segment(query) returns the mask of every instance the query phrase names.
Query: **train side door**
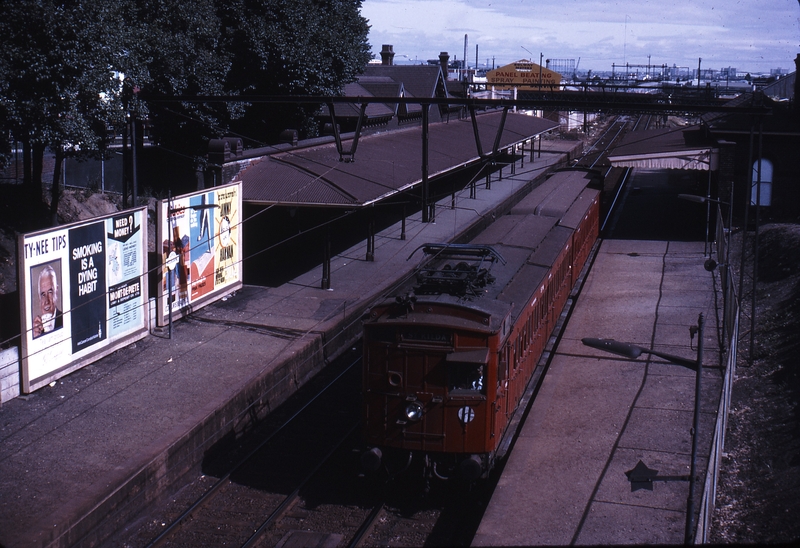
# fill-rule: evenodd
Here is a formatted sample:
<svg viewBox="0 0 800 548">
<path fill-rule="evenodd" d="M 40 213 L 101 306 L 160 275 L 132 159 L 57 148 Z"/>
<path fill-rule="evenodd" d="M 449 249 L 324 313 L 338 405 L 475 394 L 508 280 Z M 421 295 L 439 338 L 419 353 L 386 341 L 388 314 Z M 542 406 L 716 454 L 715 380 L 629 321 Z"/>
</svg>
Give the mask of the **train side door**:
<svg viewBox="0 0 800 548">
<path fill-rule="evenodd" d="M 509 379 L 508 378 L 508 361 L 501 359 L 501 353 L 493 357 L 497 362 L 497 372 L 496 395 L 494 404 L 492 428 L 492 433 L 497 443 L 501 437 L 512 411 L 509 407 L 510 400 L 508 392 Z"/>
</svg>

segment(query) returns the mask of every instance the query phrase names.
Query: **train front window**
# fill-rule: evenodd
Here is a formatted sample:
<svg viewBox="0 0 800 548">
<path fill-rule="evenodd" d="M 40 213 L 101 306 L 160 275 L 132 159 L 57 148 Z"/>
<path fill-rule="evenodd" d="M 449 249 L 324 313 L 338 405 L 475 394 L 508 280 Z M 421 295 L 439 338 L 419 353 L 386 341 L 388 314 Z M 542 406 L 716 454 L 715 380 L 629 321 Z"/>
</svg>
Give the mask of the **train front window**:
<svg viewBox="0 0 800 548">
<path fill-rule="evenodd" d="M 483 366 L 475 366 L 471 364 L 450 364 L 448 371 L 448 384 L 449 392 L 468 392 L 472 391 L 480 393 L 483 393 L 484 374 L 484 370 Z"/>
<path fill-rule="evenodd" d="M 461 350 L 448 354 L 446 358 L 448 377 L 448 392 L 454 395 L 469 395 L 484 394 L 486 367 L 488 360 L 488 348 L 470 350 Z"/>
</svg>

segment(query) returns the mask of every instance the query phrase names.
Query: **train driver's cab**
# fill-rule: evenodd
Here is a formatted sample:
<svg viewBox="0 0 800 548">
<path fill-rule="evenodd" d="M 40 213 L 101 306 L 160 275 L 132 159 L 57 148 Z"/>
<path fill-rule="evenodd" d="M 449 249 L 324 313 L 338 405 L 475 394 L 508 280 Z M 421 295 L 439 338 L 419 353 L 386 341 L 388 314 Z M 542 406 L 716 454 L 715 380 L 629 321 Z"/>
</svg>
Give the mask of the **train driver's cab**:
<svg viewBox="0 0 800 548">
<path fill-rule="evenodd" d="M 447 379 L 448 391 L 451 396 L 483 397 L 485 393 L 486 374 L 489 352 L 488 347 L 478 349 L 460 350 L 448 354 L 446 358 L 447 368 Z"/>
</svg>

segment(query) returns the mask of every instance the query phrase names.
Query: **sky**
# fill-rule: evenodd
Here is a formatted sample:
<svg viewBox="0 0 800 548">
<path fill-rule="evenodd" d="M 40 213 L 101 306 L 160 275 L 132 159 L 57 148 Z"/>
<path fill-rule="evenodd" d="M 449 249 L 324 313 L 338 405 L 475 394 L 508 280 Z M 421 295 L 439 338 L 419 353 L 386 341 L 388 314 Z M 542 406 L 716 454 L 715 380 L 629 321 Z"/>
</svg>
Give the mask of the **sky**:
<svg viewBox="0 0 800 548">
<path fill-rule="evenodd" d="M 742 72 L 765 73 L 778 68 L 791 72 L 795 71 L 794 59 L 800 52 L 800 0 L 415 0 L 363 0 L 361 14 L 370 22 L 369 42 L 377 59 L 383 43 L 393 45 L 396 63 L 437 59 L 440 52 L 447 51 L 452 59 L 463 59 L 465 34 L 467 38 L 467 63 L 475 66 L 476 53 L 479 65 L 500 66 L 522 59 L 575 59 L 579 70 L 610 71 L 613 65 L 662 65 L 716 70 L 732 67 Z"/>
</svg>

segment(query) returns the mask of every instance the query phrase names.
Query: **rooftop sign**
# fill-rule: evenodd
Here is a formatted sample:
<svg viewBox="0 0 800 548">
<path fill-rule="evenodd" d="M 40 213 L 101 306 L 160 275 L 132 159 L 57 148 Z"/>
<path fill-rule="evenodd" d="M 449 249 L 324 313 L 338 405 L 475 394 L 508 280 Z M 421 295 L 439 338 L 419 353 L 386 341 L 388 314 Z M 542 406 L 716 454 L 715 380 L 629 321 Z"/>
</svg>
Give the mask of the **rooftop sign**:
<svg viewBox="0 0 800 548">
<path fill-rule="evenodd" d="M 500 90 L 513 88 L 531 90 L 541 87 L 545 87 L 560 86 L 562 75 L 547 68 L 526 60 L 521 60 L 487 72 L 487 84 Z"/>
</svg>

